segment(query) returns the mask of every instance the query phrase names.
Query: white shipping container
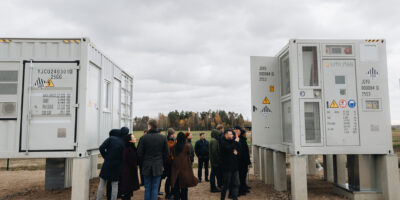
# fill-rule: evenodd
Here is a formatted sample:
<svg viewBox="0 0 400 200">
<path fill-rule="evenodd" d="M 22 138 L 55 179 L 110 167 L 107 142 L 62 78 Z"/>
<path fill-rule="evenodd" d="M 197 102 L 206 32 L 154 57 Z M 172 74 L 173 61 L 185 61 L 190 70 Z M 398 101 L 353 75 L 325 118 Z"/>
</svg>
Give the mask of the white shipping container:
<svg viewBox="0 0 400 200">
<path fill-rule="evenodd" d="M 99 146 L 108 136 L 110 129 L 125 126 L 132 128 L 132 97 L 133 77 L 124 71 L 95 47 L 88 38 L 49 38 L 43 39 L 23 38 L 0 39 L 0 158 L 32 158 L 83 157 L 96 153 Z"/>
</svg>

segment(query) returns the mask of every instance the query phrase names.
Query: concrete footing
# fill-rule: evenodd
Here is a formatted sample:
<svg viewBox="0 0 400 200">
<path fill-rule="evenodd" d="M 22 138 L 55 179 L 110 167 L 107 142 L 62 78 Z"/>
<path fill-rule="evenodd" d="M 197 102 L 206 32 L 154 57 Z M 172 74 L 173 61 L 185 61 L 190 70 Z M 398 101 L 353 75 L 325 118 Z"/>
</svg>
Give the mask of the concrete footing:
<svg viewBox="0 0 400 200">
<path fill-rule="evenodd" d="M 334 183 L 334 192 L 349 199 L 378 200 L 382 199 L 389 200 L 400 200 L 400 184 L 398 166 L 398 158 L 396 155 L 389 154 L 385 155 L 324 155 L 325 172 L 324 173 L 326 180 Z M 287 191 L 286 161 L 286 153 L 272 150 L 267 148 L 258 147 L 252 150 L 257 153 L 253 154 L 258 167 L 257 171 L 259 172 L 261 180 L 266 184 L 273 184 L 276 191 Z M 315 160 L 317 156 L 311 155 L 291 155 L 290 159 L 291 181 L 291 191 L 292 199 L 299 200 L 305 200 L 308 198 L 307 189 L 307 174 L 315 175 L 317 171 Z M 74 160 L 74 169 L 77 167 Z M 81 198 L 72 198 L 76 200 Z"/>
<path fill-rule="evenodd" d="M 252 147 L 253 161 L 253 170 L 254 176 L 259 177 L 260 175 L 260 170 L 259 151 L 259 147 L 253 145 Z"/>
<path fill-rule="evenodd" d="M 333 155 L 325 155 L 324 165 L 326 169 L 325 180 L 329 182 L 334 182 L 334 170 Z"/>
<path fill-rule="evenodd" d="M 265 169 L 264 171 L 265 167 L 264 156 L 265 153 L 264 148 L 260 148 L 259 154 L 260 158 L 260 179 L 263 183 L 265 180 Z"/>
<path fill-rule="evenodd" d="M 273 156 L 273 151 L 269 149 L 265 149 L 264 155 L 265 167 L 265 178 L 264 183 L 267 184 L 274 184 L 274 173 Z"/>
<path fill-rule="evenodd" d="M 74 158 L 73 161 L 72 185 L 71 198 L 71 199 L 76 200 L 88 200 L 89 198 L 89 187 L 90 167 L 90 157 L 86 157 L 82 158 Z"/>
<path fill-rule="evenodd" d="M 286 191 L 287 189 L 287 185 L 286 166 L 286 154 L 281 152 L 274 151 L 273 154 L 273 161 L 274 181 L 274 189 L 278 191 Z"/>
<path fill-rule="evenodd" d="M 306 156 L 302 156 L 292 155 L 290 158 L 291 179 L 291 191 L 292 199 L 297 200 L 308 200 L 307 187 L 306 164 L 307 163 L 306 158 Z"/>
<path fill-rule="evenodd" d="M 315 160 L 317 157 L 316 155 L 308 155 L 307 158 L 307 174 L 310 175 L 315 175 L 313 176 L 317 175 L 318 170 L 317 169 L 316 165 Z"/>
<path fill-rule="evenodd" d="M 335 155 L 334 158 L 334 180 L 335 184 L 336 184 L 342 187 L 345 187 L 346 183 L 346 176 L 347 172 L 346 163 L 346 155 Z"/>
<path fill-rule="evenodd" d="M 91 155 L 90 158 L 90 177 L 89 177 L 90 179 L 94 178 L 98 176 L 97 172 L 98 168 L 98 155 Z"/>
</svg>

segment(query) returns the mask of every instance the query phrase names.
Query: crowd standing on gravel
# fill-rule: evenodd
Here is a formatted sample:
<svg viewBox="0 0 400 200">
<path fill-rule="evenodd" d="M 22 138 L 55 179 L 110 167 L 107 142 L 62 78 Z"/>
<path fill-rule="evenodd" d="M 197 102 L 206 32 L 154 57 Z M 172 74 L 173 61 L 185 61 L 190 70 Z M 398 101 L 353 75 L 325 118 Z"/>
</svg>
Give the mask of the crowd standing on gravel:
<svg viewBox="0 0 400 200">
<path fill-rule="evenodd" d="M 250 187 L 246 183 L 249 165 L 251 164 L 245 129 L 236 125 L 233 130 L 229 129 L 224 129 L 223 125 L 219 125 L 211 131 L 211 140 L 207 142 L 205 133 L 200 133 L 200 138 L 193 147 L 191 142 L 192 136 L 189 129 L 186 133 L 180 132 L 176 134 L 174 129 L 169 128 L 164 136 L 158 128 L 156 120 L 149 120 L 148 128 L 140 139 L 136 148 L 136 138 L 129 131 L 127 127 L 111 130 L 108 137 L 99 148 L 101 154 L 104 160 L 100 173 L 100 180 L 97 193 L 97 200 L 101 200 L 106 187 L 107 199 L 115 200 L 119 198 L 123 200 L 128 200 L 132 198 L 135 191 L 144 185 L 145 191 L 145 200 L 159 200 L 163 194 L 160 189 L 162 179 L 166 179 L 164 190 L 166 199 L 185 200 L 189 199 L 188 188 L 197 186 L 202 180 L 204 167 L 204 180 L 210 183 L 210 193 L 221 193 L 221 200 L 226 199 L 226 194 L 229 190 L 228 198 L 235 199 L 250 192 Z M 198 172 L 196 178 L 193 171 L 194 155 L 198 156 Z M 209 177 L 209 162 L 211 166 L 211 172 Z"/>
</svg>

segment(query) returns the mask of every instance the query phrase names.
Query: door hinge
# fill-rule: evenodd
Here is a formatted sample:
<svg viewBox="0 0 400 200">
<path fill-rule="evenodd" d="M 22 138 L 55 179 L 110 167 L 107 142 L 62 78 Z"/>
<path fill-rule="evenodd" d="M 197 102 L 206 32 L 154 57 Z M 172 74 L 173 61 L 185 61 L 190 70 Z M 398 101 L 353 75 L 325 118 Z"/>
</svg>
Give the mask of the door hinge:
<svg viewBox="0 0 400 200">
<path fill-rule="evenodd" d="M 78 146 L 78 143 L 75 143 L 73 144 L 75 148 L 76 147 Z"/>
<path fill-rule="evenodd" d="M 75 104 L 71 106 L 74 108 L 78 108 L 79 106 L 79 104 Z"/>
<path fill-rule="evenodd" d="M 71 68 L 74 70 L 79 70 L 80 68 L 80 66 L 75 66 Z"/>
</svg>

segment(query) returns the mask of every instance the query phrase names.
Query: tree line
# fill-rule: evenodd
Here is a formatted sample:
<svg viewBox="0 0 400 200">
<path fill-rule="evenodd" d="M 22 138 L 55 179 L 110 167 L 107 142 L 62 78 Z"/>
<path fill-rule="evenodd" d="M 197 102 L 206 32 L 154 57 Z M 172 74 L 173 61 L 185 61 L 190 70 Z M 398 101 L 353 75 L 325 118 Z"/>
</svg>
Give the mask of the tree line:
<svg viewBox="0 0 400 200">
<path fill-rule="evenodd" d="M 175 110 L 170 112 L 166 115 L 159 113 L 157 118 L 158 124 L 160 129 L 173 128 L 176 130 L 186 130 L 189 126 L 191 130 L 210 130 L 214 128 L 219 124 L 223 124 L 225 128 L 226 127 L 231 128 L 237 125 L 247 127 L 251 127 L 251 122 L 244 119 L 242 114 L 233 112 L 227 112 L 223 110 L 199 112 L 185 111 L 180 111 Z M 144 116 L 142 117 L 134 117 L 134 123 L 133 130 L 143 130 L 147 128 L 147 123 L 150 118 L 149 116 Z"/>
</svg>

